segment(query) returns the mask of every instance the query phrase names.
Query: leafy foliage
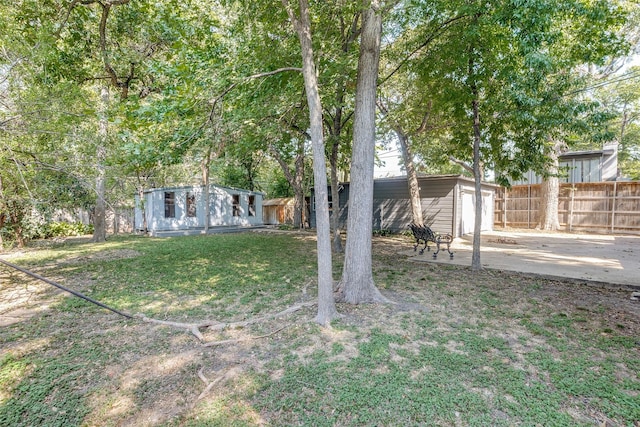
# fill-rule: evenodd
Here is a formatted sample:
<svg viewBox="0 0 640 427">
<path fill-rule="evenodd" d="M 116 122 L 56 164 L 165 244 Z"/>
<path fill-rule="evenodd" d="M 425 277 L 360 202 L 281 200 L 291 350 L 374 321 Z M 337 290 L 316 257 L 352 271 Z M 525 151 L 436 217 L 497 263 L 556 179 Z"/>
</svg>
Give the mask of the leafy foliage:
<svg viewBox="0 0 640 427">
<path fill-rule="evenodd" d="M 602 110 L 579 90 L 588 83 L 587 75 L 579 68 L 591 64 L 602 65 L 608 58 L 625 52 L 626 43 L 618 32 L 625 21 L 624 9 L 615 3 L 574 1 L 552 2 L 542 0 L 531 2 L 508 2 L 500 4 L 489 4 L 482 2 L 431 2 L 430 7 L 420 2 L 408 2 L 409 6 L 396 11 L 403 30 L 398 41 L 387 50 L 388 75 L 383 83 L 393 89 L 389 98 L 396 108 L 391 117 L 408 129 L 419 129 L 414 137 L 415 151 L 426 164 L 446 164 L 449 154 L 472 164 L 471 148 L 472 130 L 471 116 L 472 88 L 476 87 L 479 93 L 483 166 L 496 170 L 499 178 L 516 177 L 531 169 L 542 172 L 546 167 L 546 152 L 549 141 L 558 138 L 566 139 L 567 143 L 597 136 L 589 130 L 602 125 Z"/>
<path fill-rule="evenodd" d="M 274 188 L 274 196 L 288 193 L 269 182 L 275 161 L 272 148 L 293 168 L 292 142 L 303 138 L 309 122 L 299 72 L 286 72 L 259 79 L 246 79 L 253 74 L 299 65 L 299 47 L 283 9 L 268 2 L 254 2 L 248 14 L 240 2 L 226 1 L 212 5 L 196 0 L 134 1 L 111 7 L 102 41 L 98 25 L 104 9 L 99 3 L 19 0 L 0 7 L 2 62 L 0 77 L 3 107 L 0 113 L 3 191 L 0 206 L 16 206 L 15 215 L 36 205 L 61 207 L 76 200 L 77 207 L 90 208 L 95 200 L 93 190 L 98 98 L 97 86 L 111 75 L 105 71 L 105 59 L 117 77 L 116 101 L 108 112 L 111 137 L 107 149 L 107 198 L 110 205 L 129 204 L 134 188 L 196 181 L 208 152 L 214 152 L 210 166 L 214 181 L 265 189 Z M 617 88 L 618 95 L 602 95 L 598 104 L 582 89 L 592 84 L 584 70 L 588 64 L 607 65 L 624 52 L 626 34 L 633 43 L 635 11 L 627 19 L 626 2 L 576 0 L 488 3 L 484 2 L 402 1 L 385 16 L 385 38 L 380 85 L 392 119 L 412 132 L 412 144 L 422 173 L 462 171 L 448 160 L 450 155 L 470 161 L 469 84 L 473 82 L 480 88 L 484 164 L 505 176 L 515 176 L 528 169 L 544 170 L 547 139 L 559 135 L 571 144 L 603 141 L 620 132 L 623 114 L 622 93 L 632 93 L 635 81 L 630 79 L 628 89 Z M 335 4 L 312 3 L 311 17 L 329 155 L 335 167 L 348 171 L 357 56 L 360 6 L 355 2 Z M 620 145 L 620 163 L 627 176 L 637 177 L 637 121 L 632 113 Z M 602 103 L 619 118 L 614 120 L 602 112 Z M 311 169 L 307 167 L 304 189 L 309 187 Z"/>
</svg>

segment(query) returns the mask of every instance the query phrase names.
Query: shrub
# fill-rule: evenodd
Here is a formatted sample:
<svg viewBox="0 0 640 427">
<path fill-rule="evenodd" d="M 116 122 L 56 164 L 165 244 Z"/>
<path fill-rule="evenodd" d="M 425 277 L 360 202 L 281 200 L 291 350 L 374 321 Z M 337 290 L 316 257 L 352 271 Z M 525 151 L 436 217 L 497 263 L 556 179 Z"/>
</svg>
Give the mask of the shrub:
<svg viewBox="0 0 640 427">
<path fill-rule="evenodd" d="M 380 229 L 378 230 L 373 230 L 372 234 L 375 236 L 389 236 L 395 233 L 388 229 Z"/>
<path fill-rule="evenodd" d="M 279 224 L 277 229 L 287 231 L 297 230 L 299 228 L 292 226 L 294 225 L 290 224 L 284 223 L 286 224 Z"/>
<path fill-rule="evenodd" d="M 49 222 L 44 227 L 42 238 L 64 237 L 71 236 L 78 236 L 93 233 L 93 224 L 84 224 L 80 222 L 71 223 L 65 222 Z"/>
</svg>

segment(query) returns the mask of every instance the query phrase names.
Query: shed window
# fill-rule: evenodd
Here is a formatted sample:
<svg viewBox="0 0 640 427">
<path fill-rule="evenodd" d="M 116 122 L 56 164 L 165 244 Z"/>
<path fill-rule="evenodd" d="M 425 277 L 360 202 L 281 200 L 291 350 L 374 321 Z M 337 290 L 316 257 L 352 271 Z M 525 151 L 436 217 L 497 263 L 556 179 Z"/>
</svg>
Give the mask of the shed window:
<svg viewBox="0 0 640 427">
<path fill-rule="evenodd" d="M 191 192 L 187 192 L 186 199 L 186 205 L 187 217 L 196 217 L 197 210 L 196 209 L 196 201 L 195 196 L 196 195 Z"/>
<path fill-rule="evenodd" d="M 256 206 L 255 195 L 249 195 L 248 200 L 248 214 L 250 217 L 255 216 L 256 216 Z"/>
<path fill-rule="evenodd" d="M 240 207 L 240 196 L 236 194 L 235 194 L 233 195 L 232 195 L 233 215 L 235 217 L 239 217 L 241 212 Z"/>
<path fill-rule="evenodd" d="M 165 191 L 164 196 L 165 218 L 175 218 L 175 192 L 166 192 Z"/>
</svg>

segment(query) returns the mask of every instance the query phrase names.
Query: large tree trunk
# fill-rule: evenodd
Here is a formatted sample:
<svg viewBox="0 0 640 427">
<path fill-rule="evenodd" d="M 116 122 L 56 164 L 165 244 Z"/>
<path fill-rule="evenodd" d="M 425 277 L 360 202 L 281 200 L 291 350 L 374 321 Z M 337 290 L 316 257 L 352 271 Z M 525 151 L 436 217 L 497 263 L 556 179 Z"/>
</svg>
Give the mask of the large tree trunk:
<svg viewBox="0 0 640 427">
<path fill-rule="evenodd" d="M 106 154 L 106 148 L 108 140 L 108 117 L 109 95 L 109 89 L 107 85 L 103 85 L 100 90 L 100 104 L 99 121 L 98 138 L 96 148 L 96 185 L 95 189 L 96 195 L 96 203 L 94 209 L 93 224 L 94 222 L 94 231 L 92 239 L 93 242 L 104 242 L 106 239 L 106 214 L 105 191 L 106 169 L 105 170 Z"/>
<path fill-rule="evenodd" d="M 296 18 L 287 0 L 282 1 L 297 32 L 301 47 L 304 82 L 310 117 L 310 132 L 313 150 L 313 159 L 316 212 L 318 275 L 318 311 L 315 321 L 322 325 L 327 325 L 338 315 L 335 305 L 333 293 L 332 262 L 328 205 L 328 196 L 322 116 L 322 107 L 319 93 L 313 54 L 308 0 L 299 0 L 300 19 Z"/>
<path fill-rule="evenodd" d="M 202 172 L 202 176 L 204 203 L 204 226 L 203 230 L 204 234 L 208 234 L 210 226 L 211 207 L 210 206 L 210 167 L 212 156 L 212 152 L 213 150 L 211 145 L 209 145 L 206 155 L 201 166 Z"/>
<path fill-rule="evenodd" d="M 472 47 L 468 51 L 469 55 L 468 70 L 468 79 L 470 82 L 470 89 L 472 97 L 473 141 L 473 168 L 475 199 L 475 206 L 473 244 L 471 270 L 475 272 L 482 269 L 481 260 L 481 236 L 482 214 L 482 178 L 481 155 L 480 151 L 481 135 L 480 125 L 481 125 L 479 108 L 480 98 L 479 90 L 476 83 L 474 74 L 475 64 L 475 60 Z"/>
<path fill-rule="evenodd" d="M 333 231 L 332 247 L 333 253 L 342 253 L 344 250 L 342 243 L 340 224 L 340 220 L 341 208 L 339 196 L 339 182 L 337 173 L 338 167 L 338 162 L 339 136 L 334 136 L 330 158 L 330 172 L 331 190 L 332 202 L 331 227 Z"/>
<path fill-rule="evenodd" d="M 407 175 L 407 181 L 410 198 L 412 217 L 413 223 L 423 225 L 424 223 L 421 202 L 420 190 L 416 171 L 412 153 L 409 144 L 409 137 L 399 126 L 395 126 L 395 131 L 398 138 Z"/>
<path fill-rule="evenodd" d="M 287 181 L 293 189 L 294 193 L 294 202 L 293 225 L 296 228 L 304 228 L 303 216 L 304 204 L 304 189 L 303 185 L 304 177 L 304 148 L 305 140 L 300 138 L 297 150 L 294 167 L 294 172 L 292 173 L 287 163 L 274 145 L 269 144 L 269 149 L 280 166 Z"/>
<path fill-rule="evenodd" d="M 303 216 L 304 204 L 304 186 L 303 188 L 304 180 L 304 150 L 305 140 L 299 137 L 298 144 L 298 148 L 294 165 L 295 167 L 294 172 L 295 174 L 293 178 L 294 200 L 294 211 L 293 224 L 295 228 L 304 228 L 304 220 Z"/>
<path fill-rule="evenodd" d="M 10 223 L 13 230 L 16 243 L 18 248 L 23 248 L 26 244 L 26 240 L 24 236 L 24 230 L 22 225 L 22 221 L 24 217 L 24 213 L 22 207 L 20 207 L 18 203 L 13 203 L 12 202 L 13 206 L 8 206 L 9 216 Z"/>
<path fill-rule="evenodd" d="M 478 271 L 482 269 L 481 260 L 481 245 L 482 207 L 482 173 L 480 153 L 480 143 L 481 139 L 480 126 L 479 105 L 478 94 L 474 86 L 473 114 L 474 118 L 473 123 L 474 134 L 473 153 L 474 188 L 475 190 L 475 213 L 474 224 L 473 247 L 471 267 L 472 271 Z"/>
<path fill-rule="evenodd" d="M 386 301 L 374 284 L 372 272 L 372 231 L 373 209 L 373 182 L 375 139 L 375 121 L 377 80 L 380 54 L 381 18 L 376 0 L 369 2 L 365 1 L 365 8 L 363 18 L 356 90 L 356 100 L 354 116 L 353 149 L 351 168 L 351 179 L 344 269 L 339 288 L 339 298 L 349 303 L 369 303 Z"/>
<path fill-rule="evenodd" d="M 144 233 L 147 233 L 148 229 L 147 219 L 146 214 L 146 201 L 144 197 L 144 188 L 141 181 L 140 177 L 138 175 L 138 196 L 140 205 L 140 209 L 142 218 L 142 222 L 141 226 Z"/>
<path fill-rule="evenodd" d="M 347 75 L 338 75 L 336 87 L 337 87 L 334 112 L 333 117 L 333 122 L 330 127 L 331 143 L 331 150 L 329 158 L 330 166 L 330 174 L 332 202 L 331 227 L 333 231 L 332 249 L 334 253 L 342 253 L 344 249 L 342 241 L 340 223 L 341 210 L 338 172 L 339 162 L 339 151 L 342 138 L 342 134 L 345 122 L 343 122 L 343 114 L 345 106 L 345 96 L 347 84 Z M 348 27 L 345 22 L 341 21 L 341 29 L 342 53 L 347 56 L 353 44 L 357 39 L 358 33 L 358 25 L 360 13 L 356 13 Z"/>
<path fill-rule="evenodd" d="M 413 223 L 423 225 L 424 221 L 421 203 L 420 189 L 414 161 L 409 141 L 409 135 L 398 122 L 393 122 L 392 127 L 398 139 L 401 150 L 403 161 L 407 175 L 407 182 L 410 199 L 410 203 Z M 421 124 L 416 133 L 422 132 L 427 126 L 430 108 L 430 105 Z M 378 102 L 378 106 L 383 115 L 388 116 L 388 110 L 382 102 Z"/>
<path fill-rule="evenodd" d="M 299 185 L 294 186 L 294 201 L 293 224 L 294 228 L 300 229 L 304 228 L 303 212 L 304 208 L 304 190 L 302 186 L 302 179 L 299 179 Z M 297 177 L 295 181 L 298 181 Z"/>
<path fill-rule="evenodd" d="M 4 248 L 3 247 L 3 240 L 1 231 L 3 228 L 5 224 L 6 220 L 6 215 L 3 211 L 4 204 L 5 204 L 3 188 L 2 180 L 2 176 L 0 174 L 0 252 L 2 252 Z"/>
<path fill-rule="evenodd" d="M 565 145 L 563 142 L 555 142 L 549 152 L 550 164 L 548 172 L 548 176 L 543 177 L 541 185 L 541 202 L 539 214 L 539 223 L 537 228 L 544 230 L 551 231 L 559 230 L 560 226 L 558 213 L 559 191 L 560 188 L 558 175 L 559 169 L 559 156 Z"/>
<path fill-rule="evenodd" d="M 541 184 L 541 195 L 540 220 L 538 228 L 542 230 L 555 231 L 560 228 L 558 213 L 559 189 L 559 180 L 557 176 L 550 176 L 543 179 Z"/>
</svg>

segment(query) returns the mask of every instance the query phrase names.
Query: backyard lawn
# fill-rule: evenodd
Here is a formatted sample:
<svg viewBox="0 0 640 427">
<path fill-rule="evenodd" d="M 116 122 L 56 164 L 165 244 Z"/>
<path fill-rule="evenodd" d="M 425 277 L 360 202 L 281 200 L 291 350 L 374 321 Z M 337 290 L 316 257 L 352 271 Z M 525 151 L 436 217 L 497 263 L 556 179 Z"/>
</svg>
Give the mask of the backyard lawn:
<svg viewBox="0 0 640 427">
<path fill-rule="evenodd" d="M 315 241 L 313 233 L 272 233 L 264 232 L 156 239 L 134 236 L 111 238 L 107 243 L 95 244 L 83 239 L 40 243 L 25 250 L 2 254 L 5 259 L 125 312 L 174 323 L 232 323 L 224 328 L 200 329 L 201 340 L 188 329 L 121 317 L 0 264 L 0 425 L 5 426 L 291 426 L 531 425 L 556 426 L 640 426 L 640 303 L 629 300 L 629 291 L 489 270 L 474 274 L 467 268 L 411 261 L 399 253 L 411 246 L 410 239 L 403 236 L 374 237 L 374 280 L 393 305 L 337 305 L 342 317 L 325 330 L 314 323 L 315 307 L 308 304 L 293 313 L 275 317 L 270 315 L 313 300 L 316 293 Z M 334 257 L 334 278 L 340 276 L 342 256 Z"/>
</svg>

